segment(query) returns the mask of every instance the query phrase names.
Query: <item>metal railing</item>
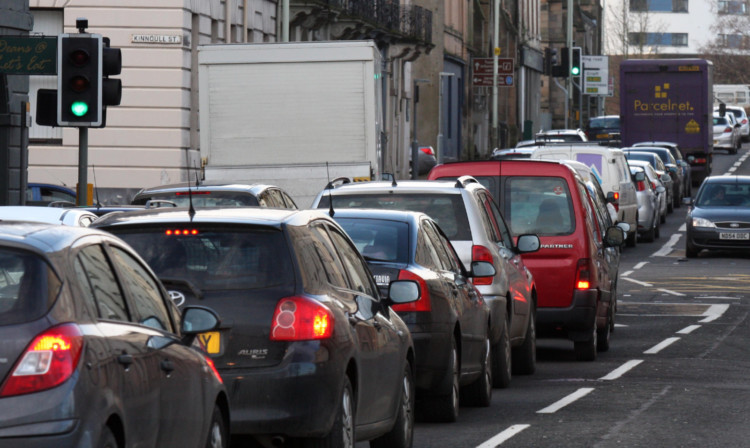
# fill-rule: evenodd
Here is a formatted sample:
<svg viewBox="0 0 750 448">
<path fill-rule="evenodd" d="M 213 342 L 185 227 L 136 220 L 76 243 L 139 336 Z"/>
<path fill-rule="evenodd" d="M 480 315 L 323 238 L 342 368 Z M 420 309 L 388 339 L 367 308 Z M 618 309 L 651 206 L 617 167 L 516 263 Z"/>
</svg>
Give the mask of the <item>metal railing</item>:
<svg viewBox="0 0 750 448">
<path fill-rule="evenodd" d="M 432 11 L 426 9 L 416 5 L 411 5 L 401 7 L 401 31 L 406 35 L 420 41 L 432 44 Z"/>
</svg>

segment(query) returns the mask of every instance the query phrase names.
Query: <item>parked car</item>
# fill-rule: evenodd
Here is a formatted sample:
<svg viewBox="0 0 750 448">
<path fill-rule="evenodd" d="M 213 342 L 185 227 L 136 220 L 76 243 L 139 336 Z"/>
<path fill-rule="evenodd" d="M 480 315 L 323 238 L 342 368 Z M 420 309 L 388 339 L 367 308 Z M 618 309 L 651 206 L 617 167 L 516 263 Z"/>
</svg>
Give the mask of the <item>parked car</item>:
<svg viewBox="0 0 750 448">
<path fill-rule="evenodd" d="M 251 436 L 265 446 L 280 445 L 291 439 L 303 439 L 308 445 L 353 447 L 356 440 L 369 440 L 374 447 L 411 447 L 414 422 L 414 346 L 407 326 L 389 305 L 415 301 L 418 297 L 418 283 L 413 280 L 397 280 L 391 283 L 388 297 L 381 297 L 367 264 L 343 229 L 322 211 L 245 207 L 196 209 L 173 208 L 109 214 L 94 224 L 125 239 L 148 261 L 174 298 L 187 305 L 201 303 L 231 318 L 216 331 L 200 336 L 230 392 L 231 434 Z"/>
<path fill-rule="evenodd" d="M 181 314 L 146 263 L 122 240 L 106 233 L 85 227 L 6 221 L 0 225 L 0 361 L 0 446 L 48 447 L 53 446 L 78 447 L 82 446 L 229 447 L 229 413 L 227 392 L 211 360 L 192 345 L 199 333 L 213 331 L 221 325 L 217 314 L 204 306 L 185 306 Z"/>
<path fill-rule="evenodd" d="M 434 219 L 449 239 L 465 267 L 477 261 L 489 261 L 495 266 L 495 275 L 474 277 L 473 281 L 490 307 L 491 319 L 492 369 L 495 387 L 503 386 L 503 377 L 512 373 L 529 374 L 534 372 L 536 364 L 536 338 L 535 325 L 536 291 L 534 278 L 525 266 L 520 254 L 538 250 L 538 238 L 533 235 L 525 236 L 515 243 L 500 212 L 489 191 L 472 177 L 461 177 L 454 181 L 418 181 L 335 183 L 320 193 L 313 202 L 313 207 L 328 209 L 333 202 L 333 208 L 370 208 L 421 211 Z M 510 336 L 510 346 L 504 338 L 506 325 Z M 440 165 L 430 171 L 430 176 Z"/>
<path fill-rule="evenodd" d="M 0 221 L 14 221 L 18 220 L 22 221 L 37 222 L 61 225 L 78 226 L 83 226 L 85 227 L 98 218 L 98 216 L 86 210 L 73 208 L 66 208 L 39 206 L 0 206 Z"/>
<path fill-rule="evenodd" d="M 663 147 L 669 149 L 675 159 L 683 172 L 683 197 L 687 197 L 692 196 L 692 177 L 691 172 L 692 172 L 689 161 L 683 157 L 682 152 L 677 143 L 660 141 L 648 141 L 644 142 L 640 142 L 633 144 L 633 147 L 640 147 L 644 146 L 653 147 Z M 694 156 L 690 156 L 691 159 Z"/>
<path fill-rule="evenodd" d="M 631 174 L 633 181 L 636 185 L 639 206 L 638 221 L 638 226 L 639 238 L 643 238 L 647 242 L 651 242 L 660 237 L 660 206 L 663 201 L 658 195 L 657 191 L 653 187 L 645 172 L 646 168 L 642 166 L 630 165 Z M 664 190 L 661 185 L 656 188 Z"/>
<path fill-rule="evenodd" d="M 736 105 L 727 105 L 724 112 L 733 114 L 735 119 L 740 125 L 740 131 L 741 141 L 750 141 L 750 120 L 744 107 Z M 718 113 L 720 109 L 718 107 L 714 109 L 714 114 Z"/>
<path fill-rule="evenodd" d="M 740 251 L 746 254 L 750 246 L 750 176 L 711 176 L 705 179 L 700 188 L 694 201 L 686 200 L 690 206 L 686 219 L 686 257 L 691 258 L 697 257 L 702 249 L 713 250 Z"/>
<path fill-rule="evenodd" d="M 417 163 L 418 161 L 418 174 L 421 175 L 427 174 L 431 168 L 437 164 L 436 155 L 434 149 L 430 146 L 419 146 L 417 154 L 418 154 Z M 411 162 L 411 152 L 409 152 L 410 158 Z"/>
<path fill-rule="evenodd" d="M 485 261 L 474 261 L 468 273 L 448 239 L 434 220 L 422 213 L 406 211 L 354 209 L 337 209 L 333 217 L 343 227 L 367 262 L 383 297 L 387 297 L 388 288 L 393 280 L 415 280 L 419 285 L 420 295 L 416 302 L 392 307 L 407 324 L 414 340 L 416 361 L 416 385 L 417 413 L 432 421 L 456 422 L 459 412 L 459 401 L 476 406 L 490 406 L 493 385 L 490 345 L 490 322 L 489 309 L 481 294 L 470 281 L 479 273 L 483 275 L 494 274 L 494 265 Z M 506 387 L 510 377 L 503 379 Z M 504 334 L 505 342 L 509 344 L 508 336 Z"/>
<path fill-rule="evenodd" d="M 523 260 L 534 277 L 537 288 L 537 329 L 540 337 L 560 337 L 572 340 L 577 358 L 583 360 L 594 360 L 598 351 L 608 350 L 611 331 L 614 327 L 617 292 L 617 260 L 611 259 L 617 252 L 602 249 L 619 247 L 624 241 L 623 229 L 610 224 L 607 211 L 591 199 L 585 181 L 566 160 L 530 160 L 485 161 L 438 165 L 429 176 L 436 179 L 461 173 L 468 173 L 492 183 L 491 191 L 499 198 L 503 216 L 507 216 L 513 238 L 536 233 L 541 241 L 541 250 L 523 254 Z"/>
<path fill-rule="evenodd" d="M 551 141 L 571 143 L 588 141 L 588 139 L 585 132 L 580 129 L 553 129 L 549 130 L 541 131 L 535 135 L 535 141 Z"/>
<path fill-rule="evenodd" d="M 647 180 L 655 194 L 657 199 L 657 207 L 660 224 L 664 224 L 668 213 L 667 209 L 668 197 L 666 188 L 663 183 L 658 174 L 654 169 L 649 162 L 638 160 L 630 160 L 629 163 L 630 167 L 635 167 L 643 169 Z"/>
<path fill-rule="evenodd" d="M 76 191 L 65 186 L 51 184 L 31 182 L 27 184 L 26 197 L 26 205 L 46 206 L 53 202 L 65 204 L 69 206 L 75 206 L 77 200 Z"/>
<path fill-rule="evenodd" d="M 293 199 L 283 190 L 276 186 L 261 184 L 242 184 L 205 182 L 198 185 L 187 183 L 164 185 L 143 189 L 136 194 L 131 202 L 134 205 L 145 205 L 158 206 L 155 202 L 159 201 L 160 206 L 187 207 L 191 200 L 194 207 L 230 207 L 234 206 L 243 207 L 254 206 L 265 207 L 298 209 Z"/>
<path fill-rule="evenodd" d="M 672 204 L 673 208 L 679 208 L 682 202 L 682 199 L 685 195 L 685 190 L 683 190 L 685 181 L 681 167 L 677 163 L 669 149 L 660 147 L 639 146 L 637 147 L 633 147 L 623 148 L 623 149 L 631 152 L 638 151 L 650 152 L 658 155 L 661 159 L 669 176 L 672 178 L 674 190 L 672 198 Z"/>
<path fill-rule="evenodd" d="M 628 162 L 635 160 L 645 161 L 649 163 L 657 174 L 659 179 L 667 191 L 667 195 L 666 199 L 667 205 L 667 212 L 672 213 L 674 209 L 675 186 L 672 178 L 668 173 L 667 169 L 660 157 L 656 154 L 651 152 L 637 151 L 630 151 L 629 148 L 623 148 L 623 152 L 625 153 Z"/>
<path fill-rule="evenodd" d="M 584 131 L 587 137 L 588 141 L 620 141 L 620 115 L 607 115 L 603 116 L 592 117 L 589 121 Z"/>
<path fill-rule="evenodd" d="M 624 153 L 618 149 L 594 144 L 570 144 L 566 145 L 537 146 L 530 159 L 574 160 L 583 163 L 591 169 L 598 178 L 608 200 L 616 208 L 618 216 L 617 223 L 628 223 L 627 240 L 627 245 L 633 248 L 637 243 L 637 210 L 638 206 L 635 188 L 632 182 Z"/>
<path fill-rule="evenodd" d="M 495 149 L 491 155 L 491 160 L 497 160 L 511 158 L 529 158 L 532 152 L 533 152 L 533 148 L 526 147 L 522 146 L 518 146 L 514 148 L 502 149 Z M 523 142 L 520 142 L 519 145 L 523 144 Z M 531 143 L 534 144 L 533 140 Z"/>
<path fill-rule="evenodd" d="M 733 114 L 726 114 L 723 116 L 719 116 L 718 114 L 714 114 L 713 119 L 713 144 L 715 149 L 727 149 L 730 154 L 736 154 L 741 145 L 740 136 L 740 125 L 736 121 Z"/>
</svg>

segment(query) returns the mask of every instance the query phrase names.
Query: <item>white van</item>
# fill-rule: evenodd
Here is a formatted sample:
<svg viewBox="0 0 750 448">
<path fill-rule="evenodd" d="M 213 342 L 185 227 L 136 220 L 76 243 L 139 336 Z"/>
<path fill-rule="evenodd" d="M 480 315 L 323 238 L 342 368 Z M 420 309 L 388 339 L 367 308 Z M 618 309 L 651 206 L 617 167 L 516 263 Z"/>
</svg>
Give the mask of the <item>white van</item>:
<svg viewBox="0 0 750 448">
<path fill-rule="evenodd" d="M 612 203 L 617 211 L 617 222 L 626 222 L 630 228 L 627 237 L 627 245 L 631 247 L 635 246 L 637 238 L 637 215 L 638 207 L 636 189 L 631 179 L 628 163 L 623 152 L 619 149 L 591 144 L 576 144 L 570 145 L 560 144 L 537 146 L 531 154 L 531 159 L 573 160 L 584 164 L 589 167 L 600 183 L 608 201 Z"/>
</svg>

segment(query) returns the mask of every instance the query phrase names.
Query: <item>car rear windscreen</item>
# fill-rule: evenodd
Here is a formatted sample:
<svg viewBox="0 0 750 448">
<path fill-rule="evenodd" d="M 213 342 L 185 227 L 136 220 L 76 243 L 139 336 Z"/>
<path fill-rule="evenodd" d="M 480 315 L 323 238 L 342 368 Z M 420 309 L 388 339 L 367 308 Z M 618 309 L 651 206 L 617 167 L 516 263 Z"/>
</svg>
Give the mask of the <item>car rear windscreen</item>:
<svg viewBox="0 0 750 448">
<path fill-rule="evenodd" d="M 512 176 L 507 178 L 503 200 L 503 214 L 509 222 L 513 236 L 525 234 L 536 234 L 540 236 L 559 236 L 572 234 L 575 228 L 575 221 L 570 193 L 566 182 L 563 178 L 553 177 L 532 177 Z"/>
<path fill-rule="evenodd" d="M 46 313 L 58 295 L 61 289 L 61 282 L 43 259 L 34 254 L 9 248 L 1 247 L 0 252 L 0 325 L 12 325 L 36 320 Z"/>
<path fill-rule="evenodd" d="M 221 290 L 265 288 L 294 283 L 294 273 L 287 244 L 282 232 L 275 230 L 189 226 L 180 225 L 133 230 L 115 229 L 111 230 L 128 243 L 140 254 L 160 278 L 185 280 L 201 290 Z"/>
<path fill-rule="evenodd" d="M 395 194 L 388 192 L 370 194 L 340 194 L 332 196 L 334 208 L 364 208 L 413 211 L 423 212 L 435 220 L 446 235 L 451 240 L 472 240 L 468 219 L 461 194 L 413 193 L 403 193 Z M 324 193 L 317 208 L 329 208 L 329 196 Z"/>
<path fill-rule="evenodd" d="M 133 205 L 144 205 L 149 201 L 160 200 L 164 200 L 172 202 L 178 207 L 189 207 L 192 195 L 192 202 L 194 207 L 233 207 L 258 206 L 259 203 L 256 197 L 250 194 L 230 191 L 201 191 L 186 192 L 188 191 L 181 192 L 159 193 L 147 196 L 139 196 L 133 200 Z"/>
<path fill-rule="evenodd" d="M 360 218 L 343 218 L 333 217 L 348 234 L 361 254 L 369 261 L 395 262 L 404 264 L 408 263 L 409 241 L 408 227 L 407 223 L 388 220 Z"/>
</svg>

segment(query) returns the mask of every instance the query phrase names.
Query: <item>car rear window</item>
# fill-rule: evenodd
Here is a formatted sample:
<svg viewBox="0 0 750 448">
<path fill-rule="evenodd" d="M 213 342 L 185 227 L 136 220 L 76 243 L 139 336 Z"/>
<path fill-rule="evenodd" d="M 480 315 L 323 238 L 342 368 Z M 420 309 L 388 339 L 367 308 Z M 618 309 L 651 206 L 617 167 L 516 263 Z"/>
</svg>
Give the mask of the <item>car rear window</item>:
<svg viewBox="0 0 750 448">
<path fill-rule="evenodd" d="M 293 269 L 287 244 L 282 232 L 274 229 L 241 229 L 233 227 L 212 227 L 198 226 L 186 227 L 183 223 L 173 226 L 167 225 L 153 228 L 125 229 L 109 229 L 127 242 L 140 254 L 160 278 L 186 280 L 201 290 L 259 289 L 294 283 Z"/>
<path fill-rule="evenodd" d="M 727 118 L 723 117 L 713 117 L 713 124 L 716 125 L 724 125 L 728 124 L 728 122 Z"/>
<path fill-rule="evenodd" d="M 256 197 L 250 194 L 230 191 L 192 191 L 189 195 L 188 191 L 180 192 L 160 193 L 147 196 L 139 196 L 133 200 L 133 205 L 144 205 L 150 200 L 167 200 L 173 202 L 179 207 L 186 207 L 190 205 L 190 200 L 189 196 L 192 195 L 192 202 L 194 207 L 227 207 L 258 206 L 259 203 Z"/>
<path fill-rule="evenodd" d="M 334 218 L 348 234 L 361 254 L 369 261 L 381 261 L 408 264 L 408 253 L 409 247 L 407 223 L 394 221 L 360 218 L 338 218 Z"/>
<path fill-rule="evenodd" d="M 614 118 L 603 118 L 593 119 L 590 121 L 589 128 L 593 129 L 610 128 L 618 128 L 619 130 L 620 124 L 620 120 L 618 116 Z"/>
<path fill-rule="evenodd" d="M 503 214 L 508 219 L 513 236 L 525 234 L 536 234 L 540 236 L 558 236 L 572 234 L 575 228 L 575 221 L 570 193 L 565 179 L 557 177 L 517 177 L 513 176 L 506 179 L 503 206 Z"/>
<path fill-rule="evenodd" d="M 36 320 L 46 313 L 58 295 L 61 289 L 61 282 L 43 259 L 37 255 L 31 253 L 8 248 L 0 248 L 0 325 L 12 325 Z"/>
<path fill-rule="evenodd" d="M 416 211 L 425 213 L 435 220 L 450 240 L 472 240 L 470 228 L 462 196 L 458 194 L 416 193 L 406 193 L 394 194 L 389 192 L 370 194 L 357 194 L 335 195 L 333 200 L 334 208 L 366 208 Z M 329 195 L 322 195 L 318 208 L 329 208 Z"/>
</svg>

